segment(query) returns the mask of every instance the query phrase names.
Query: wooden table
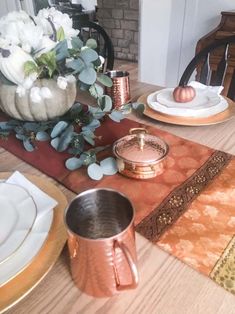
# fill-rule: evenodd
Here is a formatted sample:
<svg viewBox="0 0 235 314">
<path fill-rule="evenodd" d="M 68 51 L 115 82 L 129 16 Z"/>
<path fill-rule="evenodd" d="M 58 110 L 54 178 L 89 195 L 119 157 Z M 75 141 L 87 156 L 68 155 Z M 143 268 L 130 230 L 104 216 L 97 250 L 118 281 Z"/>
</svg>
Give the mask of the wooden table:
<svg viewBox="0 0 235 314">
<path fill-rule="evenodd" d="M 147 314 L 153 313 L 160 314 L 212 314 L 216 313 L 225 314 L 235 313 L 235 296 L 227 292 L 208 278 L 200 274 L 173 257 L 162 251 L 138 234 L 136 234 L 140 277 L 140 282 L 138 288 L 107 299 L 96 299 L 81 293 L 74 285 L 69 272 L 67 249 L 65 248 L 55 266 L 37 287 L 25 298 L 6 313 L 25 314 L 38 313 L 42 314 L 51 313 L 59 314 L 80 313 L 120 314 L 124 313 Z M 211 147 L 235 154 L 235 122 L 234 118 L 227 122 L 213 126 L 193 127 L 176 126 L 164 124 L 147 118 L 142 118 L 145 122 L 185 138 L 193 140 Z M 12 171 L 17 170 L 37 175 L 44 177 L 58 185 L 55 181 L 6 151 L 0 148 L 0 171 Z M 136 96 L 156 90 L 154 86 L 131 81 L 132 96 Z M 69 201 L 73 198 L 75 194 L 61 186 Z"/>
</svg>

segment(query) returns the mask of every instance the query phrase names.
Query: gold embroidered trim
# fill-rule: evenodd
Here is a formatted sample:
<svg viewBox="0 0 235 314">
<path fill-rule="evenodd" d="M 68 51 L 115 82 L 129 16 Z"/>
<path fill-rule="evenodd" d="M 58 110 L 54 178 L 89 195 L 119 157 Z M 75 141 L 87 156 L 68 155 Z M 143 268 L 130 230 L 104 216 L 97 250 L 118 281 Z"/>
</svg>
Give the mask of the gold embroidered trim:
<svg viewBox="0 0 235 314">
<path fill-rule="evenodd" d="M 230 292 L 234 294 L 235 294 L 235 236 L 234 236 L 228 245 L 220 258 L 217 262 L 212 271 L 210 275 L 211 280 L 212 279 L 224 288 Z"/>
<path fill-rule="evenodd" d="M 170 193 L 160 205 L 156 208 L 136 226 L 136 231 L 151 241 L 156 242 L 162 234 L 185 212 L 191 203 L 221 172 L 228 164 L 233 157 L 232 155 L 219 151 L 215 151 L 205 163 L 189 178 L 185 182 Z"/>
</svg>

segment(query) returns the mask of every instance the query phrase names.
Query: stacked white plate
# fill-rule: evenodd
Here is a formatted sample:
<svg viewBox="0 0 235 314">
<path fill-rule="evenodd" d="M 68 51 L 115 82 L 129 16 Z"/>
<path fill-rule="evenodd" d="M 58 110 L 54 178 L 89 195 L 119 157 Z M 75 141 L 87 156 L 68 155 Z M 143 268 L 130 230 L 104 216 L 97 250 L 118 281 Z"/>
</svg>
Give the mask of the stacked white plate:
<svg viewBox="0 0 235 314">
<path fill-rule="evenodd" d="M 153 93 L 148 96 L 147 101 L 149 107 L 158 112 L 161 113 L 174 116 L 188 117 L 203 118 L 211 116 L 220 113 L 228 108 L 228 104 L 225 98 L 208 88 L 202 89 L 200 88 L 196 89 L 196 96 L 192 101 L 184 103 L 175 102 L 173 96 L 173 88 L 167 88 Z"/>
<path fill-rule="evenodd" d="M 0 182 L 0 268 L 0 286 L 4 285 L 27 267 L 40 250 L 48 235 L 53 219 L 53 207 L 56 207 L 57 202 L 40 190 L 23 176 L 16 172 L 10 179 L 4 182 Z M 18 184 L 19 180 L 23 183 Z"/>
</svg>

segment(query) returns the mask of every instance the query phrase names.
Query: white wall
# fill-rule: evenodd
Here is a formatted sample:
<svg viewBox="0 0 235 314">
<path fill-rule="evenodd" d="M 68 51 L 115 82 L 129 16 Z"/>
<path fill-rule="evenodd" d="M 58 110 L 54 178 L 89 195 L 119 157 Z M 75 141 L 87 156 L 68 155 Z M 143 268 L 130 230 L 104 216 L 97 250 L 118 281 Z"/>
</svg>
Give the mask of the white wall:
<svg viewBox="0 0 235 314">
<path fill-rule="evenodd" d="M 140 49 L 139 72 L 139 79 L 144 82 L 165 86 L 176 86 L 178 83 L 184 69 L 195 53 L 195 49 L 198 39 L 210 31 L 218 25 L 221 18 L 220 11 L 229 11 L 235 9 L 235 0 L 140 0 L 141 5 L 140 20 Z"/>
<path fill-rule="evenodd" d="M 157 81 L 159 85 L 164 85 L 165 81 L 167 61 L 166 55 L 168 50 L 168 45 L 170 29 L 171 7 L 171 0 L 140 0 L 140 38 L 139 53 L 140 57 L 139 62 L 139 74 L 141 81 L 149 82 L 149 83 Z"/>
</svg>

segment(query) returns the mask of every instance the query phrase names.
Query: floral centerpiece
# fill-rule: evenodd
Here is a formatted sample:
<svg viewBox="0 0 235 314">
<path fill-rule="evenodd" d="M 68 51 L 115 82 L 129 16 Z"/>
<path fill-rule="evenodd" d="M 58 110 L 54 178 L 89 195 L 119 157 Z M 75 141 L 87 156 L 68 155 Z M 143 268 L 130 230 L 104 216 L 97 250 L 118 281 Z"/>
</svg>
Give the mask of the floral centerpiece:
<svg viewBox="0 0 235 314">
<path fill-rule="evenodd" d="M 32 17 L 23 11 L 10 13 L 0 19 L 0 109 L 15 119 L 0 123 L 0 135 L 6 137 L 12 131 L 16 132 L 16 137 L 22 141 L 26 150 L 31 151 L 35 149 L 37 140 L 50 140 L 53 147 L 59 151 L 66 151 L 74 155 L 66 161 L 66 167 L 71 170 L 96 162 L 96 152 L 103 148 L 93 148 L 85 151 L 85 143 L 95 145 L 95 129 L 100 126 L 101 120 L 105 115 L 118 122 L 124 118 L 124 114 L 130 110 L 130 105 L 125 105 L 119 110 L 113 110 L 111 97 L 104 94 L 104 86 L 112 87 L 112 80 L 102 73 L 103 58 L 96 53 L 97 44 L 94 39 L 89 39 L 84 44 L 78 36 L 79 31 L 72 27 L 72 21 L 67 14 L 62 13 L 54 8 L 40 10 L 37 16 Z M 79 103 L 74 103 L 76 98 L 77 90 L 88 91 L 96 101 L 96 106 L 85 106 Z"/>
</svg>

